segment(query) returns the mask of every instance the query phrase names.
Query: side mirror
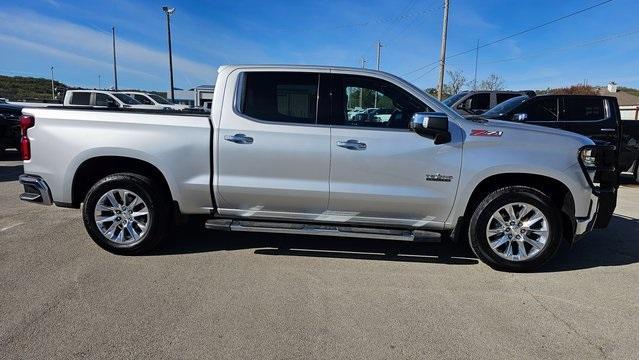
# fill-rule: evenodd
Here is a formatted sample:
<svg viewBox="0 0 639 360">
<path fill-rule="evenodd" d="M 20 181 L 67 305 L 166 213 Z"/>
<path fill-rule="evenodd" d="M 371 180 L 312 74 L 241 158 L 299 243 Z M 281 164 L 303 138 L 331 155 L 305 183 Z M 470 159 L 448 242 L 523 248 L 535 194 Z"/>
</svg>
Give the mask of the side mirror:
<svg viewBox="0 0 639 360">
<path fill-rule="evenodd" d="M 528 117 L 526 113 L 518 113 L 514 114 L 512 119 L 515 121 L 522 122 L 526 121 Z"/>
<path fill-rule="evenodd" d="M 448 129 L 448 118 L 446 114 L 442 113 L 430 113 L 425 112 L 414 114 L 409 126 L 410 130 L 413 131 L 419 135 L 426 137 L 433 137 L 435 146 L 436 145 L 447 143 L 451 141 L 451 135 Z"/>
</svg>

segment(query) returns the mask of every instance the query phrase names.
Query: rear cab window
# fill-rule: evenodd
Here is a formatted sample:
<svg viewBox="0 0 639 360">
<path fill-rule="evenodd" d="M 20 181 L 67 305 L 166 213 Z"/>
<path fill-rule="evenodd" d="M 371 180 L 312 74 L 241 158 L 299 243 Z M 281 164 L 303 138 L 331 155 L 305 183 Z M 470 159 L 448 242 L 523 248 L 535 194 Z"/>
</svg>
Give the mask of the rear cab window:
<svg viewBox="0 0 639 360">
<path fill-rule="evenodd" d="M 73 92 L 72 95 L 70 102 L 73 105 L 90 105 L 90 101 L 91 93 L 89 92 Z"/>
<path fill-rule="evenodd" d="M 247 72 L 242 74 L 244 78 L 242 95 L 239 107 L 240 113 L 256 120 L 271 122 L 299 124 L 316 124 L 317 118 L 319 74 L 313 73 L 287 72 Z"/>
</svg>

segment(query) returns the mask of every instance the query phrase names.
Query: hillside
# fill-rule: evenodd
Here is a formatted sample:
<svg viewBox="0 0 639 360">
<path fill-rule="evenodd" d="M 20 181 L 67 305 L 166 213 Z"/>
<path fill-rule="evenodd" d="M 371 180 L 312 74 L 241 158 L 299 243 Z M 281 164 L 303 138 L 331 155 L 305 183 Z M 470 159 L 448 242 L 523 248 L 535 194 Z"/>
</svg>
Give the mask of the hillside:
<svg viewBox="0 0 639 360">
<path fill-rule="evenodd" d="M 12 100 L 51 100 L 51 80 L 44 78 L 25 77 L 19 76 L 8 76 L 0 75 L 0 97 Z M 66 91 L 67 85 L 57 81 L 54 82 L 57 93 L 62 94 Z"/>
</svg>

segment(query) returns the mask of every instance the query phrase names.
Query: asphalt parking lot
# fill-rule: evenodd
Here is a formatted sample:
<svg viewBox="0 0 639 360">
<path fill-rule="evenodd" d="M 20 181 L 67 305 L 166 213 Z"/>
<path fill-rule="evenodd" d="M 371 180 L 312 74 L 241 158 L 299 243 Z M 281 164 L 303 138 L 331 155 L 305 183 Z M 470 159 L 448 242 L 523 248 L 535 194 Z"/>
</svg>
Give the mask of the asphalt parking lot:
<svg viewBox="0 0 639 360">
<path fill-rule="evenodd" d="M 18 200 L 20 161 L 0 160 L 0 326 L 0 358 L 214 358 L 221 359 L 440 358 L 533 359 L 546 358 L 599 359 L 639 359 L 639 185 L 622 185 L 617 212 L 608 229 L 594 232 L 571 248 L 564 246 L 556 258 L 539 273 L 515 274 L 493 271 L 462 250 L 448 246 L 365 240 L 222 233 L 184 228 L 152 255 L 132 257 L 115 256 L 95 246 L 84 230 L 78 210 L 24 204 Z"/>
</svg>

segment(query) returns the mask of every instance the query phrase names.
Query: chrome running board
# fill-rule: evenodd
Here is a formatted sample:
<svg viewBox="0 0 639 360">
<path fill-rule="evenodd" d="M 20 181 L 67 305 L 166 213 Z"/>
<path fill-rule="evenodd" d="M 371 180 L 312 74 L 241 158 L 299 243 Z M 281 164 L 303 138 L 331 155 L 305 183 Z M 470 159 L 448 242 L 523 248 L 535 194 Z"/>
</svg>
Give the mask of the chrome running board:
<svg viewBox="0 0 639 360">
<path fill-rule="evenodd" d="M 372 228 L 338 225 L 311 224 L 237 220 L 231 219 L 211 219 L 206 221 L 205 228 L 212 230 L 247 232 L 277 233 L 282 234 L 311 235 L 359 238 L 424 242 L 441 242 L 441 233 L 420 230 L 392 229 Z"/>
</svg>

